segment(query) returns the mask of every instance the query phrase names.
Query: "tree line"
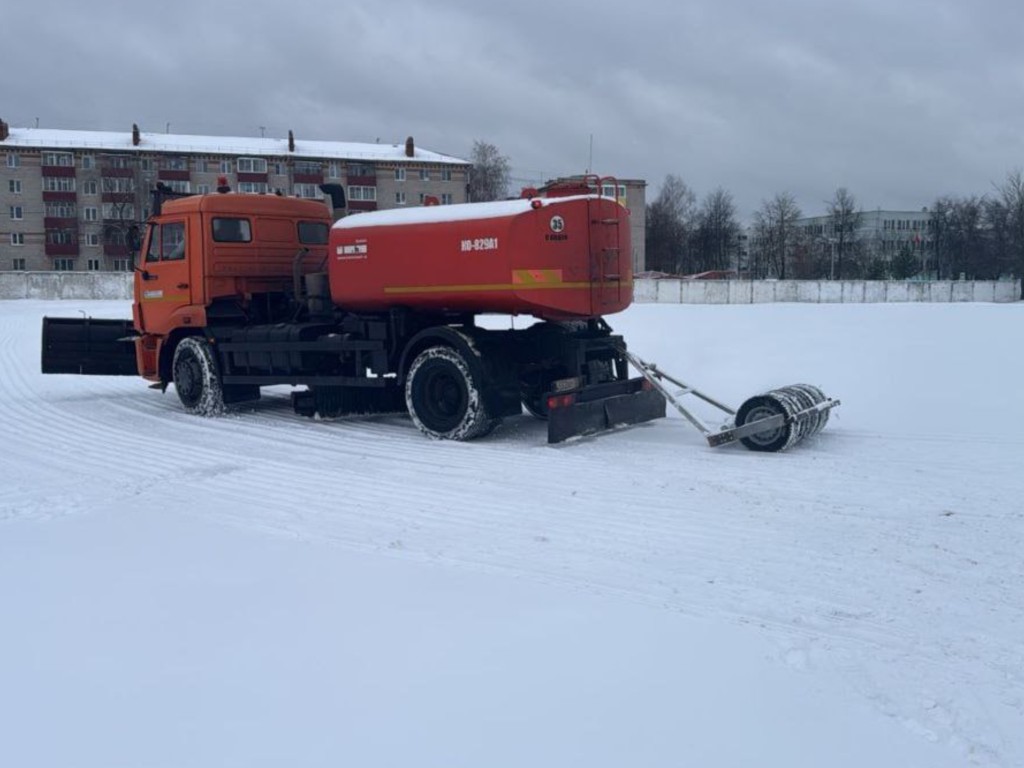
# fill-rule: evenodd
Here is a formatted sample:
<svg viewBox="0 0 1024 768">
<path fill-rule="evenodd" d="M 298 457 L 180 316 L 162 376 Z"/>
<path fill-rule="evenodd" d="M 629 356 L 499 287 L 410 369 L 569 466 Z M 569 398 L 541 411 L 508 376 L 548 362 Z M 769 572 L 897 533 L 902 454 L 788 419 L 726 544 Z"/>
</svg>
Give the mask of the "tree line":
<svg viewBox="0 0 1024 768">
<path fill-rule="evenodd" d="M 790 192 L 780 192 L 761 203 L 747 232 L 740 226 L 731 194 L 720 188 L 710 192 L 698 203 L 697 196 L 679 176 L 668 174 L 656 198 L 646 206 L 646 265 L 649 270 L 681 275 L 723 270 L 734 271 L 745 277 L 789 279 L 989 279 L 1024 275 L 1024 172 L 1011 171 L 989 196 L 941 196 L 920 213 L 906 219 L 868 220 L 851 191 L 840 187 L 825 205 L 824 214 L 806 219 Z"/>
</svg>

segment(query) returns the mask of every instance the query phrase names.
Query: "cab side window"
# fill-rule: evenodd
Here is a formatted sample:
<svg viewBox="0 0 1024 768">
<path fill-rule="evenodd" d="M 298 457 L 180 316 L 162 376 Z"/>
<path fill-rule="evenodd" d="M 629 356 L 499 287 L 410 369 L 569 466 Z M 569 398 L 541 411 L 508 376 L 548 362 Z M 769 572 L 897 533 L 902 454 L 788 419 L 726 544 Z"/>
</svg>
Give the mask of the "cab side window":
<svg viewBox="0 0 1024 768">
<path fill-rule="evenodd" d="M 251 226 L 249 220 L 238 218 L 219 218 L 212 219 L 212 233 L 214 242 L 251 242 Z"/>
<path fill-rule="evenodd" d="M 170 261 L 183 260 L 185 256 L 185 222 L 172 222 L 161 225 L 151 225 L 150 229 L 149 242 L 146 257 L 146 262 L 151 263 L 161 261 Z"/>
<path fill-rule="evenodd" d="M 184 222 L 172 222 L 161 226 L 161 260 L 169 261 L 182 260 L 185 258 L 185 227 Z"/>
</svg>

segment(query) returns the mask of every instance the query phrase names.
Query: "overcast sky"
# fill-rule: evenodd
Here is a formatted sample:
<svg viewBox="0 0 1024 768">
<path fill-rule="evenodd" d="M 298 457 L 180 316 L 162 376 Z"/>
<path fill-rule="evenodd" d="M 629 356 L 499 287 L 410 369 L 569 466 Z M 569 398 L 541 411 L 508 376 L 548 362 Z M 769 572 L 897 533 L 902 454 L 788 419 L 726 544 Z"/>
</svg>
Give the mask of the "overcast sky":
<svg viewBox="0 0 1024 768">
<path fill-rule="evenodd" d="M 267 136 L 348 141 L 402 141 L 410 134 L 423 147 L 467 158 L 475 138 L 493 143 L 510 159 L 516 185 L 586 170 L 648 180 L 651 200 L 667 173 L 678 174 L 701 196 L 719 186 L 732 193 L 744 218 L 777 191 L 790 191 L 807 215 L 819 213 L 838 186 L 847 186 L 862 207 L 919 209 L 942 194 L 985 194 L 1011 170 L 1024 166 L 1024 4 L 1018 0 L 631 0 L 547 0 L 406 0 L 234 2 L 211 0 L 56 2 L 36 0 L 4 4 L 0 56 L 0 117 L 17 126 L 128 131 L 133 122 L 150 131 L 251 136 Z"/>
</svg>

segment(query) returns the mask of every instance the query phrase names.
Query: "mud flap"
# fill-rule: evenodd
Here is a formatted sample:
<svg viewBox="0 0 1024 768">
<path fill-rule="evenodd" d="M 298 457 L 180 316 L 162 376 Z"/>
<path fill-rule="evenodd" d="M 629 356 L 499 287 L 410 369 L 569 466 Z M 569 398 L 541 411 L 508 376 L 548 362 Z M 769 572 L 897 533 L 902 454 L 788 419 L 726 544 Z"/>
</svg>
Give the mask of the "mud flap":
<svg viewBox="0 0 1024 768">
<path fill-rule="evenodd" d="M 44 317 L 42 328 L 42 348 L 41 369 L 43 374 L 115 375 L 138 376 L 134 339 L 135 333 L 131 320 L 96 319 L 90 318 L 56 318 Z"/>
<path fill-rule="evenodd" d="M 558 443 L 573 437 L 592 434 L 616 427 L 640 423 L 666 416 L 666 401 L 660 393 L 653 389 L 645 388 L 645 379 L 638 378 L 589 388 L 571 395 L 573 401 L 563 404 L 553 403 L 548 413 L 548 444 Z M 567 395 L 559 395 L 556 399 L 569 399 Z"/>
</svg>

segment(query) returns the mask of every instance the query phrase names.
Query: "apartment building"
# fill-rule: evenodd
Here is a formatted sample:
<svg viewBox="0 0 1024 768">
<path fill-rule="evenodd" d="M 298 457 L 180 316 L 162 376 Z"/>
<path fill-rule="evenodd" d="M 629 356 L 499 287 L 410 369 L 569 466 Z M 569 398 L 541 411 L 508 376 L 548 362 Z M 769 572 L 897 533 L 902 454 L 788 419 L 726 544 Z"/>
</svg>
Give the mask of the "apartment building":
<svg viewBox="0 0 1024 768">
<path fill-rule="evenodd" d="M 138 125 L 124 133 L 11 127 L 0 119 L 0 271 L 46 271 L 125 270 L 131 267 L 126 237 L 130 227 L 145 221 L 149 214 L 149 192 L 159 181 L 178 192 L 207 193 L 215 191 L 222 176 L 235 193 L 276 194 L 319 199 L 321 183 L 340 183 L 346 188 L 350 211 L 361 211 L 420 205 L 432 197 L 441 204 L 465 203 L 470 164 L 464 160 L 417 147 L 412 138 L 398 144 L 364 143 L 297 140 L 290 130 L 287 139 L 182 135 L 139 131 Z"/>
</svg>

